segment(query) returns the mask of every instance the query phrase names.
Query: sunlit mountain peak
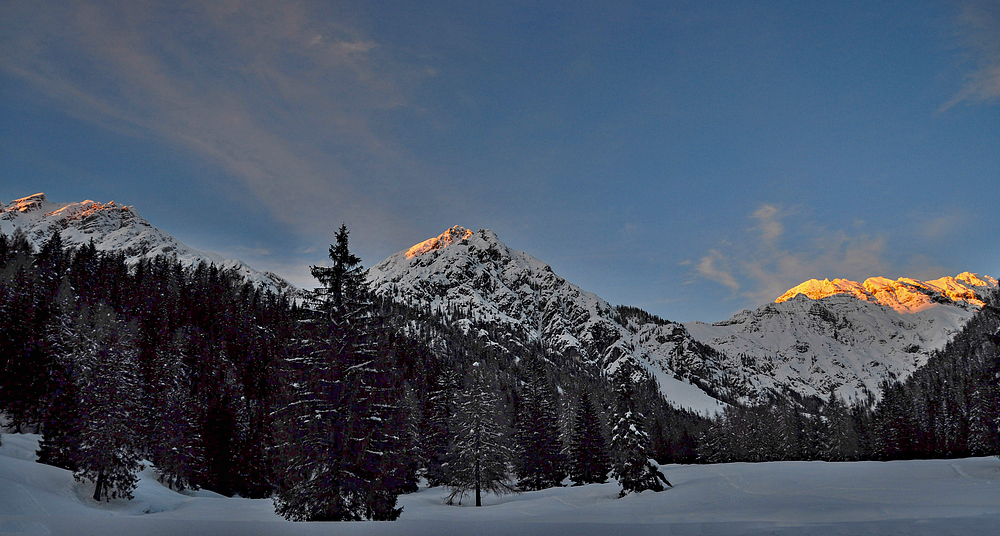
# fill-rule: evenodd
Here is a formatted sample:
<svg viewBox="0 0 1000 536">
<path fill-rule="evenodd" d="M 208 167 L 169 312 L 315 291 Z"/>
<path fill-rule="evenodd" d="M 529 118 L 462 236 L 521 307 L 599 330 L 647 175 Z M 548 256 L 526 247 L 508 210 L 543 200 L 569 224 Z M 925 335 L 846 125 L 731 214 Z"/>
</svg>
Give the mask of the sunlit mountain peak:
<svg viewBox="0 0 1000 536">
<path fill-rule="evenodd" d="M 18 213 L 23 213 L 32 212 L 43 208 L 43 205 L 48 203 L 47 199 L 44 193 L 37 193 L 29 196 L 14 200 L 5 206 L 0 202 L 0 206 L 3 212 Z"/>
<path fill-rule="evenodd" d="M 861 300 L 892 308 L 901 313 L 913 313 L 925 310 L 944 303 L 965 304 L 977 307 L 983 307 L 986 292 L 998 287 L 997 279 L 968 272 L 964 272 L 955 277 L 950 276 L 928 281 L 922 281 L 904 277 L 894 281 L 883 277 L 868 278 L 863 284 L 845 279 L 823 280 L 811 279 L 789 290 L 775 300 L 776 304 L 790 300 L 800 294 L 814 300 L 836 295 L 849 295 Z"/>
<path fill-rule="evenodd" d="M 448 246 L 456 242 L 467 239 L 473 235 L 473 231 L 460 226 L 454 226 L 438 236 L 421 242 L 411 247 L 406 253 L 406 258 L 413 258 Z"/>
</svg>

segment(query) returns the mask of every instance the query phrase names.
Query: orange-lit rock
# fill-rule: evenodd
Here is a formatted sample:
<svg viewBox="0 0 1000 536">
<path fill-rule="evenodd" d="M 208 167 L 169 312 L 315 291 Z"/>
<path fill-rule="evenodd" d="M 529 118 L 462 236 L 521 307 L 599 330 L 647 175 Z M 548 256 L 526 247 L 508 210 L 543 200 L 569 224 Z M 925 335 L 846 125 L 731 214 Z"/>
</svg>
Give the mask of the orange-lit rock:
<svg viewBox="0 0 1000 536">
<path fill-rule="evenodd" d="M 815 300 L 839 294 L 849 294 L 859 299 L 888 307 L 902 313 L 913 313 L 925 310 L 941 303 L 955 303 L 981 307 L 985 304 L 984 300 L 985 292 L 997 288 L 997 280 L 988 276 L 981 276 L 968 272 L 964 272 L 955 277 L 946 277 L 929 281 L 921 281 L 910 278 L 900 278 L 894 281 L 883 277 L 873 277 L 865 280 L 863 284 L 848 280 L 840 279 L 820 281 L 813 279 L 794 287 L 775 300 L 779 304 L 801 294 Z"/>
<path fill-rule="evenodd" d="M 468 238 L 473 235 L 473 231 L 460 226 L 454 226 L 437 237 L 426 240 L 411 247 L 406 253 L 406 258 L 412 258 L 446 247 L 454 243 Z"/>
</svg>

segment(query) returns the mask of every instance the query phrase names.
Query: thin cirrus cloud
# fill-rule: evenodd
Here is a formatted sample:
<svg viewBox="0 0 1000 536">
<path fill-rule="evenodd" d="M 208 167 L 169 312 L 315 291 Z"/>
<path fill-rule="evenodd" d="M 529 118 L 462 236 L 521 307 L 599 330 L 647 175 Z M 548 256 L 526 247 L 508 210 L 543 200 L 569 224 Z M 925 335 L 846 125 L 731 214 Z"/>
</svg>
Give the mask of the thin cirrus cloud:
<svg viewBox="0 0 1000 536">
<path fill-rule="evenodd" d="M 967 61 L 971 66 L 962 89 L 949 101 L 940 108 L 942 112 L 961 102 L 983 103 L 995 101 L 1000 95 L 1000 3 L 996 0 L 969 0 L 963 6 L 957 21 L 957 36 L 960 44 L 967 54 Z"/>
<path fill-rule="evenodd" d="M 728 266 L 718 266 L 721 264 L 728 264 L 724 255 L 716 250 L 711 250 L 709 255 L 701 258 L 695 268 L 700 275 L 706 279 L 716 282 L 731 289 L 734 293 L 740 290 L 740 285 L 732 274 Z"/>
<path fill-rule="evenodd" d="M 155 137 L 185 148 L 223 168 L 242 183 L 279 220 L 305 228 L 326 228 L 347 218 L 370 225 L 393 225 L 393 210 L 363 191 L 372 187 L 363 167 L 371 162 L 399 162 L 405 158 L 372 125 L 372 115 L 407 105 L 407 86 L 417 83 L 427 70 L 401 64 L 379 53 L 379 44 L 330 16 L 320 16 L 297 2 L 279 1 L 175 2 L 43 2 L 16 0 L 1 8 L 0 69 L 26 81 L 76 117 L 121 132 Z"/>
</svg>

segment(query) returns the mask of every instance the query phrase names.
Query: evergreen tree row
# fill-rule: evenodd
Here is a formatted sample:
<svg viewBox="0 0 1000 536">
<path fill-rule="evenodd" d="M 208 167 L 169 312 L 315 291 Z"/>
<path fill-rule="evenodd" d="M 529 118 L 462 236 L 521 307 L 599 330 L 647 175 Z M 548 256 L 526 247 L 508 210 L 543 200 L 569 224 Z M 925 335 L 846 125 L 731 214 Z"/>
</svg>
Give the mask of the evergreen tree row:
<svg viewBox="0 0 1000 536">
<path fill-rule="evenodd" d="M 206 487 L 225 493 L 257 498 L 269 495 L 272 481 L 267 454 L 275 365 L 283 354 L 294 308 L 286 298 L 262 293 L 233 274 L 207 265 L 185 269 L 174 259 L 159 257 L 127 266 L 121 253 L 97 251 L 92 244 L 71 250 L 63 248 L 59 233 L 53 234 L 36 254 L 22 233 L 0 238 L 0 408 L 12 430 L 41 432 L 40 461 L 73 470 L 79 478 L 95 482 L 95 498 L 130 497 L 141 458 L 155 463 L 164 482 L 175 489 Z"/>
<path fill-rule="evenodd" d="M 848 407 L 832 394 L 827 400 L 773 397 L 768 403 L 752 407 L 730 406 L 716 419 L 700 439 L 697 451 L 704 462 L 799 460 L 873 460 L 945 458 L 1000 454 L 1000 310 L 996 309 L 997 298 L 995 294 L 988 300 L 989 304 L 973 316 L 946 347 L 933 354 L 926 364 L 903 381 L 883 384 L 881 399 L 872 407 L 862 401 Z"/>
<path fill-rule="evenodd" d="M 524 341 L 503 349 L 476 334 L 490 325 L 469 329 L 469 323 L 375 299 L 367 288 L 360 261 L 348 248 L 347 231 L 342 226 L 330 251 L 331 268 L 312 268 L 321 286 L 304 306 L 287 297 L 265 293 L 215 265 L 185 266 L 165 255 L 127 265 L 121 252 L 98 251 L 92 244 L 73 249 L 64 248 L 58 231 L 36 252 L 22 233 L 0 237 L 0 405 L 9 429 L 42 433 L 38 461 L 73 470 L 78 479 L 93 482 L 95 500 L 130 497 L 142 459 L 153 463 L 162 482 L 174 489 L 201 488 L 248 497 L 274 497 L 276 511 L 293 520 L 392 519 L 399 515 L 397 494 L 416 489 L 417 477 L 449 487 L 457 500 L 477 489 L 496 493 L 538 489 L 563 484 L 567 476 L 576 484 L 605 481 L 622 457 L 614 455 L 614 427 L 623 414 L 636 421 L 627 430 L 641 430 L 629 450 L 636 463 L 694 460 L 689 439 L 704 421 L 667 405 L 649 378 L 631 377 L 617 388 L 587 365 Z M 645 485 L 626 484 L 632 492 Z"/>
</svg>

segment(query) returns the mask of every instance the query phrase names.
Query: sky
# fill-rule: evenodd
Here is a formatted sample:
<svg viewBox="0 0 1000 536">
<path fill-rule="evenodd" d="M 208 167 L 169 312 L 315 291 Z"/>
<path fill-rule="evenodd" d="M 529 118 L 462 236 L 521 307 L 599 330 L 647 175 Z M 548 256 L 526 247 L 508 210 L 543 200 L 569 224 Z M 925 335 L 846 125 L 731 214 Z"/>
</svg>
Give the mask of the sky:
<svg viewBox="0 0 1000 536">
<path fill-rule="evenodd" d="M 1000 1 L 654 1 L 481 2 L 367 1 L 0 0 L 0 201 L 44 191 L 52 202 L 111 201 L 133 206 L 153 224 L 195 248 L 237 258 L 311 288 L 308 265 L 324 263 L 336 227 L 348 225 L 352 248 L 368 266 L 456 225 L 492 229 L 502 241 L 550 263 L 556 273 L 615 304 L 633 305 L 674 321 L 715 321 L 768 302 L 809 278 L 910 277 L 928 279 L 970 271 L 1000 277 Z"/>
</svg>

